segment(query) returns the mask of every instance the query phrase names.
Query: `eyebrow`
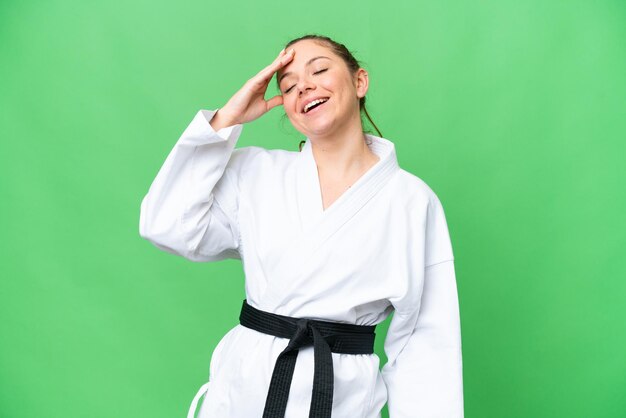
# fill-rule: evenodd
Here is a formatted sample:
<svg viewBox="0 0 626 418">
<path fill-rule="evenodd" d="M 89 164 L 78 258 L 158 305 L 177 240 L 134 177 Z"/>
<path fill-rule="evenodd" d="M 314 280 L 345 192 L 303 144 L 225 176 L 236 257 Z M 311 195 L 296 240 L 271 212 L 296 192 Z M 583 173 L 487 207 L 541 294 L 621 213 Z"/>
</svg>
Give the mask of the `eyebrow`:
<svg viewBox="0 0 626 418">
<path fill-rule="evenodd" d="M 330 59 L 329 57 L 323 56 L 316 56 L 307 61 L 305 65 L 306 66 L 310 65 L 312 62 L 318 59 L 323 58 Z M 287 72 L 283 74 L 282 74 L 279 79 L 278 82 L 280 83 L 285 76 L 292 74 L 291 72 Z"/>
</svg>

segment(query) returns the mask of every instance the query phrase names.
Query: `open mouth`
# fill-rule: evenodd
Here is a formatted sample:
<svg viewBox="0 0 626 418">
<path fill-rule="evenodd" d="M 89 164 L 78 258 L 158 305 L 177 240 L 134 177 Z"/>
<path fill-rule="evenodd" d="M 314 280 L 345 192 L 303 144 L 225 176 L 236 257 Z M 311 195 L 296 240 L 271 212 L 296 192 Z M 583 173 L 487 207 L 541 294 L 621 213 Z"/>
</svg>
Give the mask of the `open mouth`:
<svg viewBox="0 0 626 418">
<path fill-rule="evenodd" d="M 324 99 L 322 99 L 308 108 L 308 109 L 303 112 L 306 115 L 311 114 L 317 112 L 319 108 L 325 105 L 325 103 L 330 99 L 328 98 Z"/>
</svg>

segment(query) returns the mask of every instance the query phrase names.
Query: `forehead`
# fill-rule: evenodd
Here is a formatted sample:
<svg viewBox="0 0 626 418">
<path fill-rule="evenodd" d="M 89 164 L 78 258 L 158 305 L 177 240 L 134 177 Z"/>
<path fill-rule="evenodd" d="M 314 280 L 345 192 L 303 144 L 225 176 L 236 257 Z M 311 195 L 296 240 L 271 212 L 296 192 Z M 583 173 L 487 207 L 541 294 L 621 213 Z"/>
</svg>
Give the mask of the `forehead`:
<svg viewBox="0 0 626 418">
<path fill-rule="evenodd" d="M 310 53 L 321 52 L 330 52 L 330 50 L 325 44 L 310 39 L 306 39 L 297 42 L 291 45 L 288 49 L 292 48 L 296 51 L 296 55 L 299 51 L 301 53 L 305 53 L 312 52 Z"/>
<path fill-rule="evenodd" d="M 287 50 L 293 48 L 295 53 L 292 61 L 278 71 L 278 78 L 285 72 L 291 72 L 299 68 L 303 68 L 310 59 L 317 56 L 325 56 L 335 61 L 336 57 L 328 47 L 320 44 L 311 40 L 303 40 L 295 43 L 288 47 Z"/>
</svg>

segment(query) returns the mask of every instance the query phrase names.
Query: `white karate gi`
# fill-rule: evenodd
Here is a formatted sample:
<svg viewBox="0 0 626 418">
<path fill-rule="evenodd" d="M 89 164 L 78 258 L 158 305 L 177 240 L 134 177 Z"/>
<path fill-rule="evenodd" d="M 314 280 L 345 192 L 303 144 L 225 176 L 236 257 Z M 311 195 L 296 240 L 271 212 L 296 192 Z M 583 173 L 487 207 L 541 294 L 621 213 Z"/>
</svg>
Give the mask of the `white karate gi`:
<svg viewBox="0 0 626 418">
<path fill-rule="evenodd" d="M 395 309 L 384 345 L 388 361 L 380 372 L 378 355 L 332 354 L 334 369 L 333 418 L 376 418 L 387 401 L 391 418 L 463 418 L 461 337 L 453 254 L 444 213 L 438 197 L 424 181 L 399 167 L 393 142 L 367 133 L 371 150 L 381 158 L 327 209 L 323 208 L 317 169 L 308 137 L 302 151 L 270 150 L 255 146 L 234 148 L 244 126 L 238 124 L 215 131 L 209 123 L 216 111 L 200 110 L 175 144 L 141 204 L 140 235 L 161 249 L 197 262 L 234 258 L 243 261 L 247 302 L 258 309 L 282 315 L 365 325 L 379 324 Z M 192 404 L 192 412 L 201 395 L 205 396 L 198 416 L 202 418 L 250 418 L 261 417 L 275 361 L 289 341 L 237 325 L 221 339 L 210 360 L 209 382 L 201 388 Z M 313 379 L 313 346 L 299 351 L 285 416 L 289 418 L 308 417 Z"/>
</svg>

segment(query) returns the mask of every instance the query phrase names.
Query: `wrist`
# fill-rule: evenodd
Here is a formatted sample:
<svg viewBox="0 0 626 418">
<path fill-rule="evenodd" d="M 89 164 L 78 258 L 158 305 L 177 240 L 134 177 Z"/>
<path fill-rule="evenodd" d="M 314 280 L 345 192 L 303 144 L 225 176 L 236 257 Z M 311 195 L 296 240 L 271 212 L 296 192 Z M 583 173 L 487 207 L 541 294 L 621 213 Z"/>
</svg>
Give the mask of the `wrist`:
<svg viewBox="0 0 626 418">
<path fill-rule="evenodd" d="M 217 131 L 225 127 L 231 126 L 236 124 L 235 119 L 231 117 L 222 110 L 218 109 L 211 120 L 210 123 L 214 130 Z"/>
</svg>

